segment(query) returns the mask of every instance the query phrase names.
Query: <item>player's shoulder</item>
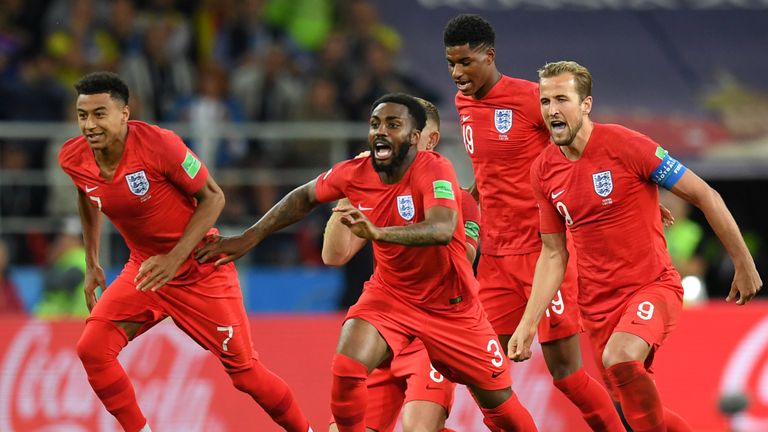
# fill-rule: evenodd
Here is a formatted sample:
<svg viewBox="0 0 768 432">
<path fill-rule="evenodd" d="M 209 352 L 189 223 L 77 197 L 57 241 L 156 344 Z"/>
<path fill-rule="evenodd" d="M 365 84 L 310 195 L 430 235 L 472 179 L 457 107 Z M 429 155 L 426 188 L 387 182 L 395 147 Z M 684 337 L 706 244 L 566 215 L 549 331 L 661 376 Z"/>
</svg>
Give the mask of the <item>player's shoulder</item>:
<svg viewBox="0 0 768 432">
<path fill-rule="evenodd" d="M 563 159 L 562 154 L 558 146 L 550 143 L 546 145 L 536 158 L 533 161 L 530 168 L 531 172 L 537 173 L 547 172 L 551 166 L 561 162 Z"/>
<path fill-rule="evenodd" d="M 599 123 L 593 123 L 594 127 L 594 133 L 596 133 L 600 136 L 612 139 L 620 138 L 627 139 L 638 139 L 649 138 L 642 133 L 619 124 Z"/>
<path fill-rule="evenodd" d="M 136 120 L 131 120 L 128 122 L 129 132 L 139 142 L 153 148 L 157 148 L 157 143 L 164 143 L 171 139 L 179 139 L 178 135 L 172 131 L 155 125 Z"/>
<path fill-rule="evenodd" d="M 84 152 L 89 149 L 85 137 L 81 136 L 71 138 L 63 144 L 59 152 L 58 158 L 59 164 L 64 170 L 75 169 L 81 165 Z"/>
<path fill-rule="evenodd" d="M 520 78 L 517 78 L 505 75 L 503 75 L 499 83 L 506 89 L 511 89 L 521 91 L 534 91 L 538 92 L 539 84 L 536 82 Z"/>
<path fill-rule="evenodd" d="M 448 158 L 437 152 L 433 151 L 418 151 L 414 163 L 419 163 L 417 164 L 426 166 L 433 165 L 448 165 L 453 166 Z"/>
</svg>

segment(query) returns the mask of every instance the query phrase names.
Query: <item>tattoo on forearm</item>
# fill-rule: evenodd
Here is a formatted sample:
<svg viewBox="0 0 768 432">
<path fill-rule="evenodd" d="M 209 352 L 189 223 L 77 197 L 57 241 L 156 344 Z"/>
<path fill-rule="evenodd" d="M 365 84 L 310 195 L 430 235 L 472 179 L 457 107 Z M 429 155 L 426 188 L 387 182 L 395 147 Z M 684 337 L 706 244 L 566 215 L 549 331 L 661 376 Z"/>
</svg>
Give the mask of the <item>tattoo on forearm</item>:
<svg viewBox="0 0 768 432">
<path fill-rule="evenodd" d="M 307 184 L 295 189 L 287 195 L 275 205 L 256 223 L 249 230 L 256 231 L 259 241 L 272 233 L 297 222 L 304 218 L 316 205 L 309 200 L 308 195 L 308 189 L 311 185 Z"/>
<path fill-rule="evenodd" d="M 382 229 L 383 235 L 379 241 L 404 245 L 409 246 L 424 246 L 446 244 L 450 241 L 453 233 L 449 228 L 449 224 L 445 223 L 437 223 L 421 222 L 413 225 L 394 227 L 387 227 Z"/>
</svg>

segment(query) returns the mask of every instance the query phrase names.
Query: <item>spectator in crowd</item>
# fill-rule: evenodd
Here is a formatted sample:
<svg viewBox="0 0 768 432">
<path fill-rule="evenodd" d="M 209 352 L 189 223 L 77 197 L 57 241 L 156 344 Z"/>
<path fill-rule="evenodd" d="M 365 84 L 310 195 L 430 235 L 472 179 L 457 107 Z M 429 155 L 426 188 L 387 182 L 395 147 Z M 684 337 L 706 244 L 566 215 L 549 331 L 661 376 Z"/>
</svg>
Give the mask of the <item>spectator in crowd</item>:
<svg viewBox="0 0 768 432">
<path fill-rule="evenodd" d="M 175 113 L 171 116 L 171 120 L 189 123 L 191 130 L 191 139 L 187 141 L 200 157 L 214 166 L 223 167 L 235 165 L 246 153 L 247 149 L 245 140 L 239 130 L 227 125 L 236 122 L 241 122 L 245 119 L 239 104 L 228 94 L 228 77 L 224 69 L 212 62 L 201 67 L 198 74 L 197 94 L 180 100 Z"/>
<path fill-rule="evenodd" d="M 9 261 L 8 250 L 3 240 L 0 238 L 0 315 L 7 314 L 20 314 L 24 313 L 24 308 L 18 294 L 17 289 L 11 280 L 8 274 L 8 267 Z"/>
<path fill-rule="evenodd" d="M 45 273 L 43 294 L 42 299 L 35 307 L 35 315 L 40 318 L 50 319 L 69 318 L 79 317 L 84 319 L 89 314 L 84 295 L 84 281 L 86 266 L 85 250 L 82 241 L 82 232 L 79 220 L 75 216 L 64 219 L 63 226 L 53 242 L 50 252 L 49 265 Z"/>
<path fill-rule="evenodd" d="M 95 0 L 74 0 L 65 4 L 57 3 L 50 11 L 48 20 L 53 20 L 50 31 L 46 39 L 46 51 L 57 60 L 58 67 L 57 76 L 62 85 L 69 87 L 86 71 L 96 69 L 109 69 L 115 66 L 119 57 L 118 47 L 110 35 L 99 22 L 96 14 L 105 10 L 103 1 Z M 69 14 L 69 19 L 61 22 L 61 16 L 67 15 L 55 15 L 59 9 Z"/>
<path fill-rule="evenodd" d="M 157 121 L 168 121 L 173 108 L 177 101 L 192 94 L 194 83 L 194 72 L 192 64 L 184 57 L 174 54 L 175 49 L 168 46 L 173 43 L 174 23 L 170 18 L 159 17 L 151 22 L 147 28 L 144 37 L 144 52 L 126 57 L 120 67 L 121 73 L 128 85 L 139 99 L 139 110 L 142 120 Z"/>
</svg>

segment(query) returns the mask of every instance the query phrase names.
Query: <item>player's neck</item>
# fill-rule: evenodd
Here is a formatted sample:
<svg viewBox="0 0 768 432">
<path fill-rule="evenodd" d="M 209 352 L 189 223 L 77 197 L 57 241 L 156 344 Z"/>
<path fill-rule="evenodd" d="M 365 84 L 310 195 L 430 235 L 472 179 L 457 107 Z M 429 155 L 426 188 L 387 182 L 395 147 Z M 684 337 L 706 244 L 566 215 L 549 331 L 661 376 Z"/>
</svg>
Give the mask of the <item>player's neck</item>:
<svg viewBox="0 0 768 432">
<path fill-rule="evenodd" d="M 583 122 L 581 127 L 573 141 L 570 145 L 560 147 L 561 151 L 567 159 L 574 161 L 578 160 L 582 157 L 591 136 L 593 129 L 593 122 L 587 117 Z"/>
<path fill-rule="evenodd" d="M 111 142 L 102 149 L 93 150 L 94 157 L 103 177 L 110 180 L 124 152 L 126 139 L 127 139 L 127 129 L 122 137 Z"/>
<path fill-rule="evenodd" d="M 479 100 L 486 96 L 490 91 L 502 78 L 502 74 L 494 67 L 493 74 L 492 72 L 491 77 L 473 96 L 474 98 Z"/>
</svg>

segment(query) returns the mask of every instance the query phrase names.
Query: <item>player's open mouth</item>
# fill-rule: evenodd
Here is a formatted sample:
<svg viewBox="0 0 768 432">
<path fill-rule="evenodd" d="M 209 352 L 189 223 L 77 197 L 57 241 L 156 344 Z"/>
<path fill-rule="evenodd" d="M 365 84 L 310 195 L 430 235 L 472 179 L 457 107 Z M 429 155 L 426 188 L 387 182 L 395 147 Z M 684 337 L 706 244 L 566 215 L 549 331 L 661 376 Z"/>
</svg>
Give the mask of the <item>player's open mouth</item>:
<svg viewBox="0 0 768 432">
<path fill-rule="evenodd" d="M 566 129 L 567 125 L 564 121 L 555 120 L 550 122 L 550 124 L 552 131 L 556 133 L 564 131 Z"/>
<path fill-rule="evenodd" d="M 87 134 L 86 137 L 88 141 L 88 142 L 92 143 L 99 142 L 103 137 L 103 133 L 97 133 L 95 134 Z"/>
<path fill-rule="evenodd" d="M 470 87 L 471 85 L 471 81 L 456 81 L 457 88 L 462 92 L 466 92 Z"/>
<path fill-rule="evenodd" d="M 374 145 L 374 155 L 377 160 L 385 160 L 390 158 L 393 152 L 391 145 L 385 142 L 376 142 Z"/>
</svg>

